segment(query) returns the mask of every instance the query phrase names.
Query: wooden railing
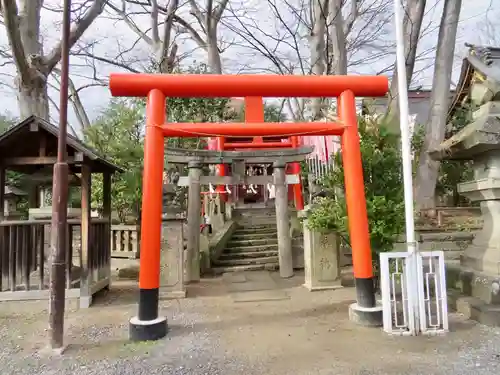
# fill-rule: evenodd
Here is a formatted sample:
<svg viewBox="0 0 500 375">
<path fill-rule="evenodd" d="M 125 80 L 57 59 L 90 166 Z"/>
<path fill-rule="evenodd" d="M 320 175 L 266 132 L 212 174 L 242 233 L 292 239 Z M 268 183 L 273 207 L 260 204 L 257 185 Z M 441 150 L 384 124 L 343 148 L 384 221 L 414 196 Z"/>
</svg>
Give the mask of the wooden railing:
<svg viewBox="0 0 500 375">
<path fill-rule="evenodd" d="M 118 225 L 111 225 L 111 257 L 116 258 L 120 258 L 135 259 L 139 258 L 140 251 L 139 246 L 139 234 L 140 230 L 138 225 L 125 225 L 122 224 Z"/>
<path fill-rule="evenodd" d="M 44 249 L 45 245 L 45 237 L 44 224 L 40 223 L 20 221 L 14 221 L 10 222 L 0 222 L 0 291 L 8 290 L 13 291 L 19 290 L 19 286 L 22 285 L 24 290 L 31 290 L 31 273 L 38 269 L 39 282 L 37 283 L 39 291 L 44 289 L 45 263 Z"/>
<path fill-rule="evenodd" d="M 24 221 L 0 221 L 0 292 L 21 292 L 29 291 L 46 292 L 49 280 L 50 220 L 28 220 Z M 66 255 L 66 285 L 67 289 L 80 288 L 82 277 L 87 277 L 90 286 L 109 276 L 110 253 L 109 232 L 110 234 L 109 222 L 103 219 L 93 219 L 90 226 L 89 245 L 89 252 L 83 256 L 80 238 L 81 230 L 80 220 L 69 219 L 68 224 Z M 41 294 L 34 294 L 28 299 L 43 298 Z M 0 293 L 0 299 L 19 299 L 14 296 L 2 298 Z M 83 259 L 87 259 L 86 264 L 82 264 Z M 81 272 L 86 269 L 89 272 Z"/>
</svg>

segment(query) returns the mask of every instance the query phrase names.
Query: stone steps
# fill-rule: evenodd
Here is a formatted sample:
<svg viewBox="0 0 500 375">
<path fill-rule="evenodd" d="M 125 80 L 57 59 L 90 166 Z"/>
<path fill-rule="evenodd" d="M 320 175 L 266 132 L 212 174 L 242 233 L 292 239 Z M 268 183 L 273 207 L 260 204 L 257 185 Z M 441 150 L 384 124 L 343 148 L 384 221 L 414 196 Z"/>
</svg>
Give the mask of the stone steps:
<svg viewBox="0 0 500 375">
<path fill-rule="evenodd" d="M 238 221 L 239 225 L 242 227 L 261 227 L 268 226 L 266 227 L 276 226 L 276 220 L 274 219 L 247 219 L 249 220 L 242 221 Z"/>
<path fill-rule="evenodd" d="M 262 238 L 261 236 L 257 237 L 248 239 L 232 239 L 228 242 L 227 247 L 236 247 L 249 246 L 272 245 L 277 245 L 278 241 L 277 237 L 270 236 L 266 238 Z"/>
<path fill-rule="evenodd" d="M 257 227 L 254 226 L 250 227 L 239 228 L 235 231 L 234 235 L 239 236 L 237 235 L 246 234 L 257 234 L 262 235 L 277 234 L 277 230 L 276 226 L 267 226 Z"/>
<path fill-rule="evenodd" d="M 264 237 L 270 239 L 274 239 L 275 237 L 277 240 L 277 230 L 273 231 L 275 232 L 271 232 L 265 233 L 265 237 L 262 233 L 257 232 L 241 233 L 237 233 L 235 232 L 232 236 L 230 241 L 251 241 L 261 239 Z"/>
<path fill-rule="evenodd" d="M 223 253 L 224 254 L 229 254 L 247 252 L 257 252 L 270 251 L 277 250 L 279 245 L 275 244 L 267 244 L 265 245 L 261 245 L 239 246 L 233 246 L 231 247 L 227 246 Z"/>
<path fill-rule="evenodd" d="M 218 266 L 227 266 L 250 265 L 254 265 L 278 263 L 278 256 L 277 255 L 273 256 L 257 257 L 249 256 L 251 257 L 237 258 L 223 259 L 219 258 L 215 264 Z"/>
<path fill-rule="evenodd" d="M 276 224 L 275 222 L 267 223 L 244 223 L 238 222 L 238 224 L 239 228 L 237 230 L 253 229 L 257 230 L 262 229 L 276 228 Z"/>
<path fill-rule="evenodd" d="M 278 251 L 277 249 L 275 250 L 250 251 L 234 252 L 228 253 L 224 253 L 220 256 L 219 260 L 234 259 L 256 258 L 263 257 L 261 258 L 268 257 L 277 257 L 278 255 Z"/>
<path fill-rule="evenodd" d="M 272 226 L 276 227 L 276 222 L 275 207 L 267 207 L 265 208 L 236 209 L 233 213 L 233 218 L 238 222 L 241 227 L 249 227 Z"/>
<path fill-rule="evenodd" d="M 244 265 L 239 265 L 223 267 L 213 267 L 212 272 L 216 275 L 218 275 L 229 272 L 233 272 L 254 271 L 261 271 L 265 270 L 270 271 L 274 271 L 278 269 L 278 263 L 271 263 L 269 264 Z"/>
<path fill-rule="evenodd" d="M 236 213 L 235 218 L 239 226 L 233 234 L 219 258 L 214 264 L 213 270 L 216 274 L 226 272 L 269 270 L 274 270 L 278 268 L 278 243 L 276 221 L 274 208 L 240 210 Z"/>
</svg>

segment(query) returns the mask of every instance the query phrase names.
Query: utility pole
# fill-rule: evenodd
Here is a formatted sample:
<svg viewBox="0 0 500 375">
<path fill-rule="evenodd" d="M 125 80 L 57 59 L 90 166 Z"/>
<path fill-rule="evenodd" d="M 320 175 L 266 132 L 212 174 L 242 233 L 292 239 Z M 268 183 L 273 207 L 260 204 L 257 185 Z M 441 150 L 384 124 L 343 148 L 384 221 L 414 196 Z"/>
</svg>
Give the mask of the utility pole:
<svg viewBox="0 0 500 375">
<path fill-rule="evenodd" d="M 71 0 L 64 0 L 61 51 L 60 113 L 57 161 L 54 166 L 53 177 L 53 187 L 50 256 L 51 260 L 49 308 L 49 325 L 50 345 L 53 350 L 63 351 L 65 301 L 65 291 L 66 277 L 65 272 L 67 245 L 67 212 L 68 190 L 68 170 L 66 145 L 67 129 L 68 86 L 69 74 L 69 45 Z"/>
</svg>

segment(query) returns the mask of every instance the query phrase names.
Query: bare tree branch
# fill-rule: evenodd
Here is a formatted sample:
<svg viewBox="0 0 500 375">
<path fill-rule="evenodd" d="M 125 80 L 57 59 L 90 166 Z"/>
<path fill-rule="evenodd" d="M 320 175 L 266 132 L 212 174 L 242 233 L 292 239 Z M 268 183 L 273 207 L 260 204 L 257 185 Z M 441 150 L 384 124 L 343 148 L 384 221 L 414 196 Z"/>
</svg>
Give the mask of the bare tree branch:
<svg viewBox="0 0 500 375">
<path fill-rule="evenodd" d="M 70 32 L 69 41 L 69 48 L 71 48 L 90 26 L 95 19 L 102 13 L 106 4 L 109 0 L 94 0 L 91 7 L 77 23 L 73 25 Z M 59 62 L 61 58 L 62 48 L 61 42 L 59 42 L 57 46 L 49 53 L 45 59 L 45 63 L 47 67 L 47 73 L 50 73 Z"/>
<path fill-rule="evenodd" d="M 155 45 L 156 44 L 160 43 L 159 31 L 158 26 L 159 16 L 159 12 L 157 0 L 151 0 L 151 13 L 150 11 L 151 19 L 152 41 Z"/>
<path fill-rule="evenodd" d="M 131 19 L 127 13 L 126 8 L 127 2 L 126 0 L 122 0 L 122 8 L 120 9 L 110 2 L 109 1 L 108 6 L 116 12 L 132 31 L 133 31 L 140 37 L 149 45 L 153 45 L 154 43 L 152 39 L 144 32 L 139 28 L 135 22 Z"/>
<path fill-rule="evenodd" d="M 94 54 L 88 53 L 82 51 L 82 52 L 77 53 L 73 53 L 72 55 L 79 56 L 84 56 L 101 62 L 119 67 L 124 69 L 132 73 L 140 73 L 140 71 L 135 69 L 131 67 L 127 64 L 121 63 L 118 61 L 106 58 L 106 57 L 99 56 Z"/>
<path fill-rule="evenodd" d="M 202 11 L 196 0 L 188 0 L 192 14 L 196 20 L 206 37 L 205 39 L 201 38 L 194 28 L 183 22 L 181 24 L 194 38 L 194 39 L 201 47 L 207 51 L 208 59 L 208 65 L 213 73 L 221 74 L 222 72 L 221 51 L 218 46 L 218 25 L 221 19 L 222 15 L 228 4 L 228 0 L 221 0 L 219 4 L 215 7 L 213 7 L 213 0 L 207 0 L 206 6 L 206 10 Z"/>
<path fill-rule="evenodd" d="M 358 6 L 360 2 L 357 0 L 350 0 L 350 10 L 348 16 L 345 21 L 343 30 L 345 35 L 347 35 L 350 33 L 359 14 L 358 10 Z"/>
<path fill-rule="evenodd" d="M 73 81 L 69 76 L 69 91 L 70 95 L 68 97 L 72 105 L 75 114 L 82 130 L 84 130 L 90 126 L 90 121 L 86 111 L 79 95 L 79 91 L 77 90 Z M 60 78 L 61 73 L 60 69 L 54 68 L 53 75 L 60 85 L 59 76 Z"/>
<path fill-rule="evenodd" d="M 188 32 L 196 43 L 201 47 L 206 50 L 206 43 L 202 37 L 199 34 L 190 24 L 180 17 L 176 15 L 174 15 L 174 21 L 180 25 L 184 30 Z"/>
<path fill-rule="evenodd" d="M 22 82 L 29 82 L 31 76 L 30 69 L 26 56 L 20 32 L 20 25 L 17 5 L 15 0 L 2 0 L 1 2 L 3 17 L 9 43 L 17 70 L 20 78 Z"/>
<path fill-rule="evenodd" d="M 163 40 L 158 42 L 158 61 L 160 68 L 161 72 L 171 73 L 174 67 L 177 54 L 178 47 L 175 41 L 170 48 L 172 36 L 175 13 L 178 9 L 179 0 L 171 0 L 167 9 L 163 29 Z"/>
<path fill-rule="evenodd" d="M 59 107 L 55 100 L 53 98 L 49 97 L 49 99 L 48 99 L 50 103 L 56 110 L 58 112 L 60 111 Z M 78 136 L 73 126 L 68 122 L 67 124 L 70 130 L 71 134 L 78 138 Z M 52 121 L 55 123 L 57 123 L 58 119 L 56 117 L 52 116 L 50 116 L 50 121 Z M 53 85 L 49 85 L 53 88 L 57 90 L 60 88 Z M 59 85 L 60 85 L 60 82 L 56 80 Z"/>
</svg>

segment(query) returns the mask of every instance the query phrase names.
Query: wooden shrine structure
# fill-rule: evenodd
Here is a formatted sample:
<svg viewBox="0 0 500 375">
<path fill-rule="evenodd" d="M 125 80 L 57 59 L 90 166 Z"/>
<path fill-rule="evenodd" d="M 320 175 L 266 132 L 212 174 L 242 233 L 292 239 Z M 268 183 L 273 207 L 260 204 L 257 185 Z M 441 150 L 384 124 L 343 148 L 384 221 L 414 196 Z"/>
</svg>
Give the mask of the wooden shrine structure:
<svg viewBox="0 0 500 375">
<path fill-rule="evenodd" d="M 37 217 L 24 220 L 7 220 L 4 216 L 4 197 L 7 170 L 28 176 L 27 181 L 28 186 L 22 186 L 28 193 L 29 208 L 36 210 L 40 206 L 39 179 L 29 179 L 30 175 L 44 175 L 51 178 L 57 152 L 58 128 L 41 118 L 31 116 L 0 135 L 0 301 L 44 299 L 48 298 L 49 262 L 51 211 L 50 207 L 43 213 L 38 212 Z M 91 303 L 93 294 L 109 285 L 111 251 L 110 247 L 111 225 L 111 175 L 121 169 L 99 156 L 73 136 L 68 135 L 67 140 L 68 163 L 70 168 L 70 179 L 79 183 L 81 190 L 81 209 L 72 210 L 68 218 L 68 244 L 66 254 L 66 298 L 79 298 L 81 307 L 88 307 Z M 103 174 L 103 194 L 102 211 L 98 218 L 91 218 L 91 176 L 96 173 Z"/>
</svg>

